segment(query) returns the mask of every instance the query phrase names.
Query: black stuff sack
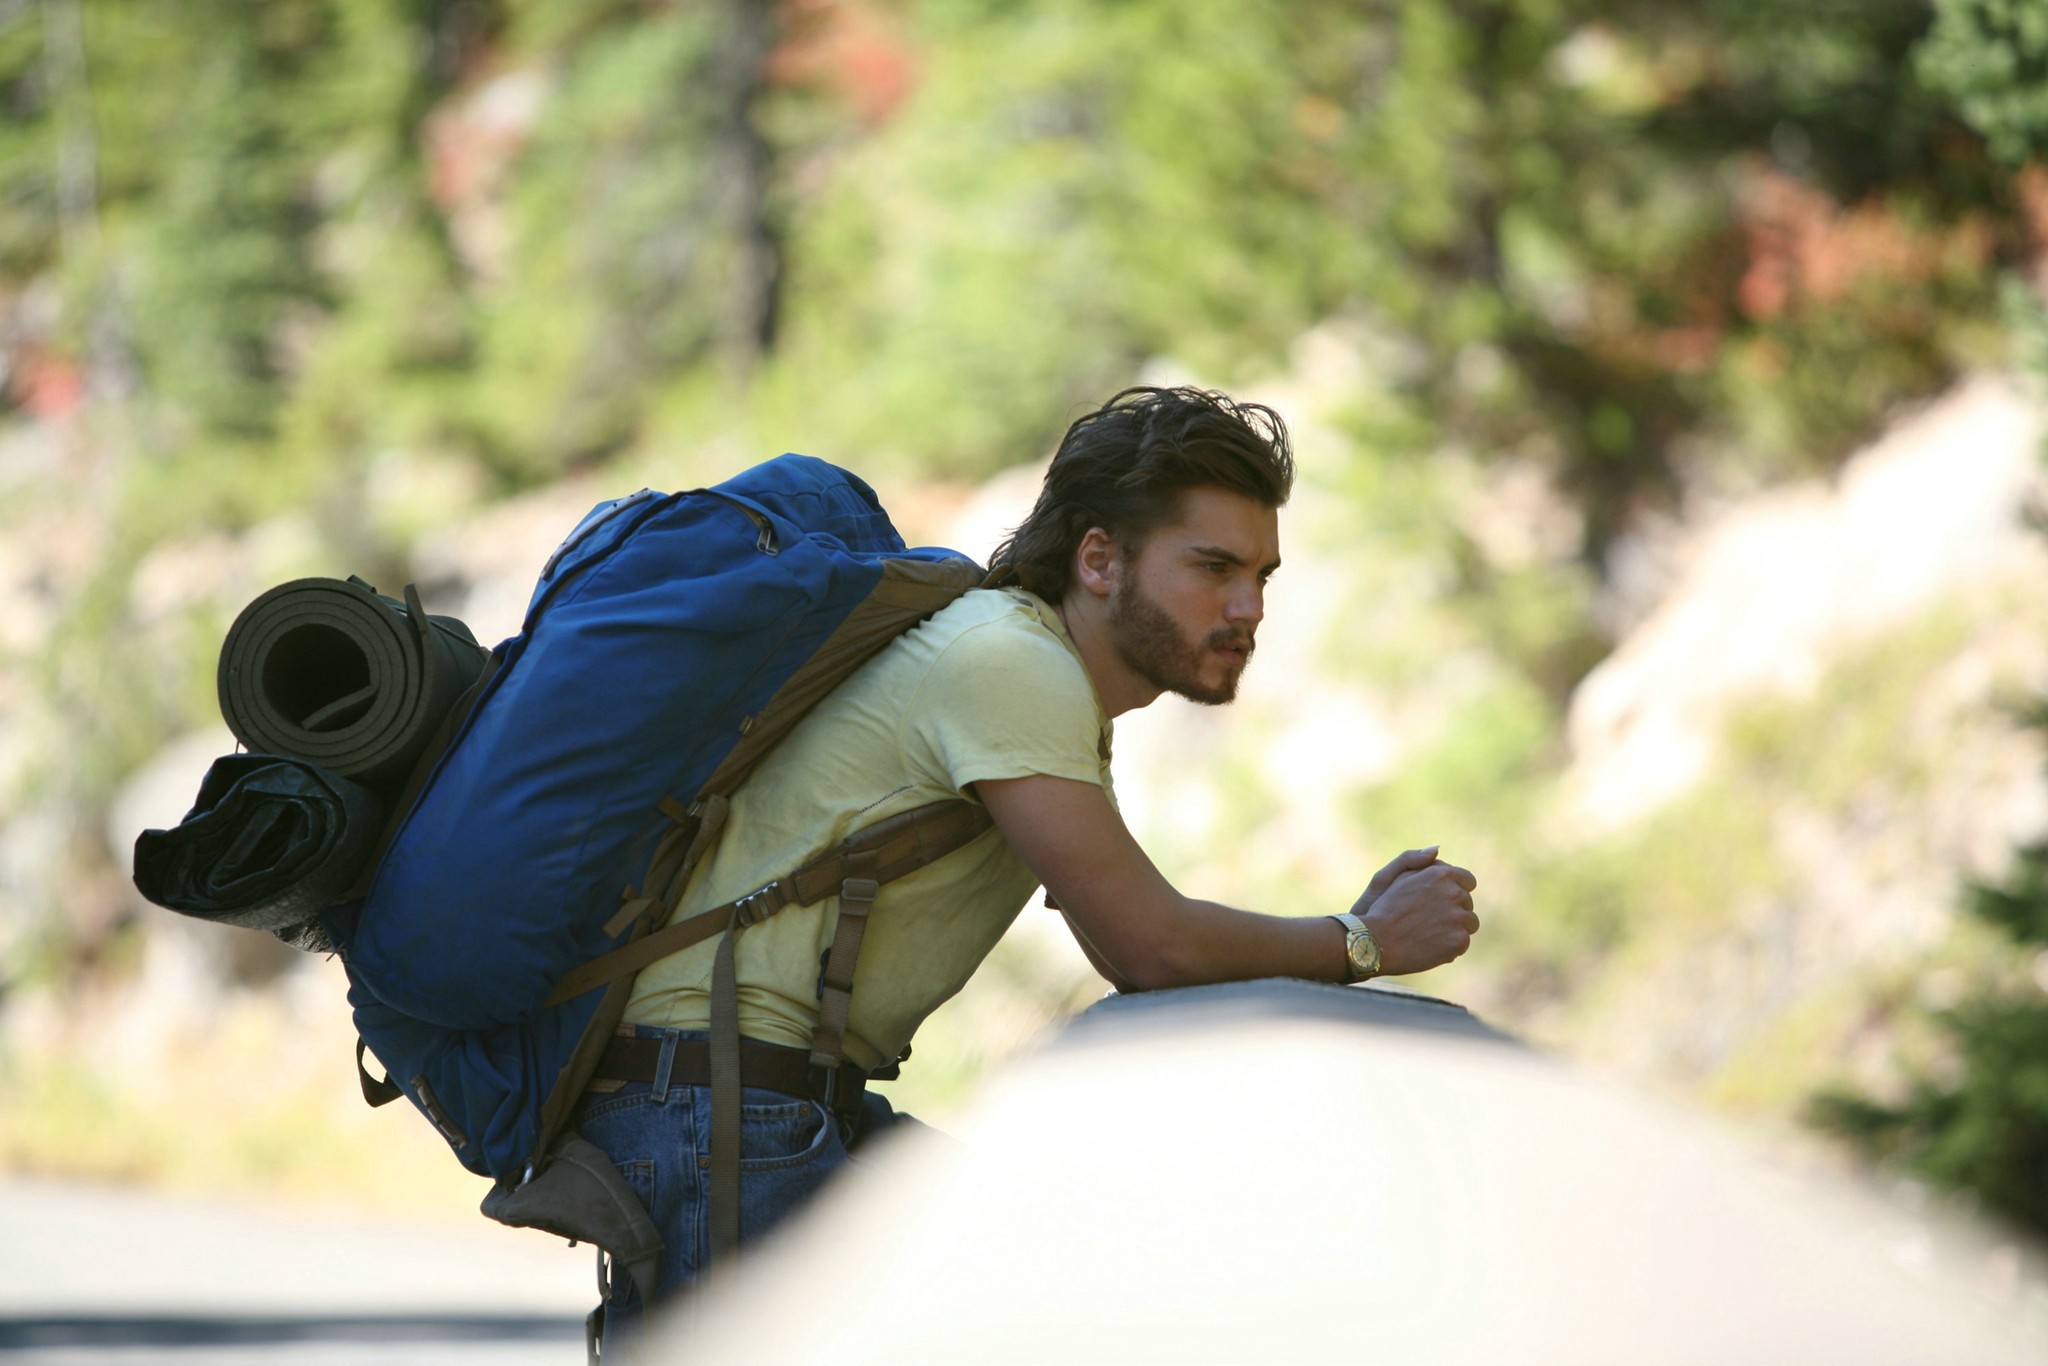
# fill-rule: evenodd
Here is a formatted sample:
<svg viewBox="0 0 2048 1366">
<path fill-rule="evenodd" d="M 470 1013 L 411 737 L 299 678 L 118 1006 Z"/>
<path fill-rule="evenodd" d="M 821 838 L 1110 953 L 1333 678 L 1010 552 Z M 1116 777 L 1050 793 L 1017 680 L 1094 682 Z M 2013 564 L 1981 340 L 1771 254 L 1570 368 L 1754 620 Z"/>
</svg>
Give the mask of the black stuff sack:
<svg viewBox="0 0 2048 1366">
<path fill-rule="evenodd" d="M 213 762 L 191 810 L 173 830 L 145 830 L 135 842 L 134 885 L 153 903 L 210 921 L 272 932 L 302 948 L 325 948 L 317 914 L 344 897 L 373 853 L 386 816 L 383 801 L 367 788 L 307 762 L 275 755 L 237 754 Z"/>
</svg>

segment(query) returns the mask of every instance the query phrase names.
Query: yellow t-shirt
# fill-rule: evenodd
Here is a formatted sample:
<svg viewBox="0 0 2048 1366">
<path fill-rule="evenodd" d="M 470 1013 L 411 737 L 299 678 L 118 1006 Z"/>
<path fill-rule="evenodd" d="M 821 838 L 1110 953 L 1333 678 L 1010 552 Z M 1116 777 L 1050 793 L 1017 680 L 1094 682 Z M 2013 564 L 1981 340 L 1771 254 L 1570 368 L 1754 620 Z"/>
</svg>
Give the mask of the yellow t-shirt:
<svg viewBox="0 0 2048 1366">
<path fill-rule="evenodd" d="M 1110 724 L 1063 624 L 1046 603 L 1021 589 L 973 590 L 885 648 L 815 708 L 736 791 L 719 843 L 693 876 L 673 920 L 724 904 L 790 872 L 859 829 L 917 806 L 962 796 L 974 782 L 1043 774 L 1109 786 Z M 1033 893 L 1037 880 L 993 828 L 959 851 L 882 887 L 869 921 L 854 982 L 845 1056 L 867 1069 L 894 1060 L 924 1017 L 960 989 Z M 807 1048 L 817 1018 L 820 963 L 837 917 L 837 896 L 790 908 L 739 934 L 736 952 L 740 1033 L 771 1043 Z M 643 969 L 626 1011 L 628 1023 L 707 1029 L 716 937 Z"/>
</svg>

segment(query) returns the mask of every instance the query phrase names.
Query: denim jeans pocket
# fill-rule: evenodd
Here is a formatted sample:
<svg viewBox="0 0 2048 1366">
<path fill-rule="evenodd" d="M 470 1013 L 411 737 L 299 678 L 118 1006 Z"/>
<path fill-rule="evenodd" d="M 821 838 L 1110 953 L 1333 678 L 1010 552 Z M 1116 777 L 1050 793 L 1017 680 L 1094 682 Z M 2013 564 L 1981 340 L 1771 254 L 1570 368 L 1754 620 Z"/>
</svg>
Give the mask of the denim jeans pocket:
<svg viewBox="0 0 2048 1366">
<path fill-rule="evenodd" d="M 829 1151 L 837 1137 L 836 1125 L 822 1106 L 810 1100 L 791 1100 L 780 1103 L 744 1103 L 741 1110 L 742 1150 L 742 1171 L 763 1172 L 798 1167 L 817 1160 Z"/>
<path fill-rule="evenodd" d="M 574 1126 L 579 1129 L 618 1111 L 639 1108 L 649 1108 L 655 1105 L 646 1087 L 641 1085 L 610 1096 L 586 1096 L 575 1113 Z"/>
</svg>

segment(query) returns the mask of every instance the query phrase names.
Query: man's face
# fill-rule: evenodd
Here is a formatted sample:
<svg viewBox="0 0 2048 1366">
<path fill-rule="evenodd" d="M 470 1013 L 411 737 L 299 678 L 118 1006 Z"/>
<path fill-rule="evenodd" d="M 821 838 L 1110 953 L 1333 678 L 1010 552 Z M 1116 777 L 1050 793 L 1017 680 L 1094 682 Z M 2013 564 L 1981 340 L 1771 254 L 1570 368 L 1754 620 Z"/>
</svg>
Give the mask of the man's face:
<svg viewBox="0 0 2048 1366">
<path fill-rule="evenodd" d="M 1155 687 L 1210 706 L 1232 701 L 1263 616 L 1264 585 L 1279 565 L 1277 511 L 1251 498 L 1211 486 L 1186 491 L 1178 520 L 1153 530 L 1135 556 L 1125 556 L 1110 604 L 1110 622 L 1118 655 L 1125 665 Z"/>
</svg>

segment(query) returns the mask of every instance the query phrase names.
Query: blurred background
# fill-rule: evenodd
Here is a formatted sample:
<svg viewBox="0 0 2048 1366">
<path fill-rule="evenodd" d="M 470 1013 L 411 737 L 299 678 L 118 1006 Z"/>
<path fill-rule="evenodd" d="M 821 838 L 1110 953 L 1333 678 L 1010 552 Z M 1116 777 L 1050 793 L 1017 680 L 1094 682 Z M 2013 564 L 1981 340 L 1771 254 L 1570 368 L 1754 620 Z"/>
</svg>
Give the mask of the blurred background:
<svg viewBox="0 0 2048 1366">
<path fill-rule="evenodd" d="M 1118 793 L 1142 841 L 1179 886 L 1261 909 L 1332 913 L 1400 848 L 1434 844 L 1479 874 L 1486 928 L 1468 958 L 1417 983 L 1581 1064 L 1714 1108 L 1767 1139 L 1844 1154 L 2048 1233 L 2048 544 L 2039 387 L 2048 374 L 2048 11 L 2035 0 L 1117 0 L 0 0 L 0 1173 L 469 1220 L 483 1192 L 407 1109 L 362 1107 L 337 964 L 142 904 L 127 880 L 135 833 L 178 821 L 226 734 L 213 683 L 221 635 L 257 592 L 296 575 L 359 575 L 502 638 L 553 543 L 599 498 L 711 482 L 783 449 L 829 457 L 874 481 L 907 536 L 983 556 L 1022 513 L 1065 423 L 1125 384 L 1195 382 L 1275 404 L 1294 427 L 1302 469 L 1262 647 L 1238 706 L 1213 713 L 1167 701 L 1118 723 Z M 988 1072 L 1103 989 L 1038 908 L 920 1036 L 897 1101 L 942 1121 Z"/>
</svg>

